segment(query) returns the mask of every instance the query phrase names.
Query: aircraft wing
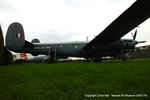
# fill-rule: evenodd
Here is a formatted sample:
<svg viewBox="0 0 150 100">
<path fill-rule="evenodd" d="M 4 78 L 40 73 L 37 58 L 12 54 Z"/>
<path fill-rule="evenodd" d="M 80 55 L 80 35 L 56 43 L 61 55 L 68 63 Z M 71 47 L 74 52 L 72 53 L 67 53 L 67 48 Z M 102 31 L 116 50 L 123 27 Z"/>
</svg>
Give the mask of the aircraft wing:
<svg viewBox="0 0 150 100">
<path fill-rule="evenodd" d="M 106 44 L 111 43 L 118 40 L 126 34 L 136 27 L 144 21 L 150 17 L 150 4 L 149 0 L 138 0 L 136 1 L 124 12 L 115 20 L 107 27 L 97 36 L 84 47 L 83 50 L 87 50 L 91 48 L 93 46 L 100 46 Z"/>
</svg>

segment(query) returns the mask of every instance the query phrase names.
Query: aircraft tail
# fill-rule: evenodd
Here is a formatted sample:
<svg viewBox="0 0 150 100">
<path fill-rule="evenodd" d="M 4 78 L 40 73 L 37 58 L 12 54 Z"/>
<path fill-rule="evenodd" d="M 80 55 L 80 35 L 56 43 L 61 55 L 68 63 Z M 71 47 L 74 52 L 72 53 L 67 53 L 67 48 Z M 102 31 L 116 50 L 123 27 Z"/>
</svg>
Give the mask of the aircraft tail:
<svg viewBox="0 0 150 100">
<path fill-rule="evenodd" d="M 10 25 L 8 28 L 6 36 L 6 46 L 9 50 L 17 52 L 22 50 L 23 49 L 24 49 L 27 43 L 30 44 L 32 43 L 29 43 L 29 42 L 25 40 L 25 36 L 24 32 L 23 27 L 20 23 L 16 22 L 15 22 L 11 24 Z"/>
</svg>

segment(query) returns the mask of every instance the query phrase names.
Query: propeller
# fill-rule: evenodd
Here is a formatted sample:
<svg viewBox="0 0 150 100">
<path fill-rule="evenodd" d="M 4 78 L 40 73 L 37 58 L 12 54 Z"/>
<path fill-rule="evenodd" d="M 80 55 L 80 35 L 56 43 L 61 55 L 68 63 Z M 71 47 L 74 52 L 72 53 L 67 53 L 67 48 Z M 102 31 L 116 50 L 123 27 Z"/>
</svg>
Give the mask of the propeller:
<svg viewBox="0 0 150 100">
<path fill-rule="evenodd" d="M 133 33 L 131 33 L 133 37 L 133 40 L 135 40 L 137 35 L 137 31 L 139 26 L 136 28 L 134 35 Z"/>
<path fill-rule="evenodd" d="M 137 31 L 139 27 L 138 25 L 137 27 L 134 34 L 132 33 L 131 33 L 133 37 L 133 40 L 135 40 L 137 35 Z M 137 41 L 135 45 L 139 44 L 140 43 L 144 43 L 148 41 Z M 134 51 L 135 47 L 131 50 L 131 53 Z"/>
</svg>

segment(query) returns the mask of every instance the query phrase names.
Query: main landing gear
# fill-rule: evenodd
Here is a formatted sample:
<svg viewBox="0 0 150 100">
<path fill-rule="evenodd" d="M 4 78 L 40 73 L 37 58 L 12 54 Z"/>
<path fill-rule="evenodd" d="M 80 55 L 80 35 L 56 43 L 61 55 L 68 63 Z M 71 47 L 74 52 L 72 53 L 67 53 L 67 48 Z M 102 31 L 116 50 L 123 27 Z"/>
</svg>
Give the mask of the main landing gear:
<svg viewBox="0 0 150 100">
<path fill-rule="evenodd" d="M 127 60 L 126 53 L 123 49 L 121 52 L 121 59 L 122 61 L 126 61 Z"/>
<path fill-rule="evenodd" d="M 85 58 L 85 62 L 101 62 L 103 60 L 100 58 Z"/>
<path fill-rule="evenodd" d="M 48 55 L 48 62 L 51 63 L 57 62 L 56 61 L 56 49 L 54 49 L 50 48 Z"/>
</svg>

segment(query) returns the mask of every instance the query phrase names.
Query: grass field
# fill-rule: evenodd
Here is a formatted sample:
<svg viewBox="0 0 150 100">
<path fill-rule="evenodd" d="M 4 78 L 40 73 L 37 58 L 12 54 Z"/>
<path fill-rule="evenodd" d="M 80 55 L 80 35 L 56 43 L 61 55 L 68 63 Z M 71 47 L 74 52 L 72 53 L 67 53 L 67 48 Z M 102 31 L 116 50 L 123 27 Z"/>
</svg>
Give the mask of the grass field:
<svg viewBox="0 0 150 100">
<path fill-rule="evenodd" d="M 104 61 L 101 63 L 84 63 L 86 62 L 67 63 L 45 64 L 47 63 L 35 64 L 30 63 L 26 64 L 19 64 L 3 66 L 0 66 L 0 100 L 94 100 L 117 100 L 150 100 L 150 58 L 146 59 L 129 60 L 125 62 L 119 61 Z M 115 95 L 122 95 L 122 97 L 112 97 Z"/>
</svg>

